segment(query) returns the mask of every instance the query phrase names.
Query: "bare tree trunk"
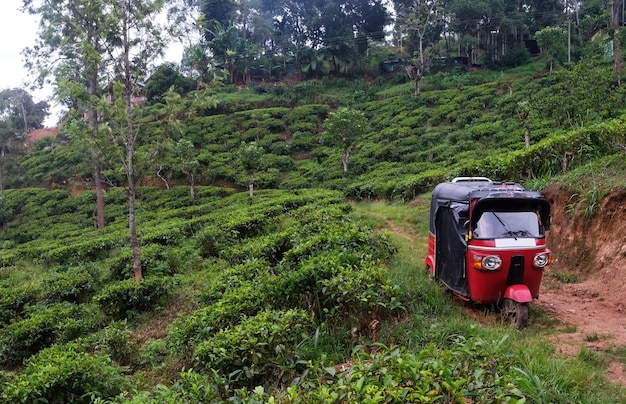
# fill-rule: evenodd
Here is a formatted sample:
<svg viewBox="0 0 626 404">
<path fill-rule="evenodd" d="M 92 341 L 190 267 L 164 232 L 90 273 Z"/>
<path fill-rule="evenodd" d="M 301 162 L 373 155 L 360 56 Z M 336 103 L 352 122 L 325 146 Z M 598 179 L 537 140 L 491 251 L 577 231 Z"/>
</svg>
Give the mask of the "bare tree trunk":
<svg viewBox="0 0 626 404">
<path fill-rule="evenodd" d="M 92 149 L 91 154 L 91 158 L 94 171 L 94 177 L 96 196 L 96 204 L 97 228 L 101 229 L 105 227 L 104 204 L 102 191 L 101 170 L 97 150 Z M 98 136 L 98 121 L 95 109 L 92 108 L 87 111 L 90 128 L 94 139 Z M 95 95 L 96 90 L 95 87 L 95 79 L 92 79 L 90 85 L 90 94 Z"/>
<path fill-rule="evenodd" d="M 169 191 L 170 187 L 169 184 L 167 180 L 161 173 L 163 167 L 161 165 L 157 171 L 156 175 L 165 183 L 166 189 L 168 189 Z"/>
<path fill-rule="evenodd" d="M 129 29 L 128 24 L 129 14 L 127 0 L 122 0 L 123 29 L 124 63 L 125 104 L 126 110 L 126 123 L 127 127 L 126 142 L 126 171 L 128 184 L 129 218 L 129 225 L 130 241 L 133 258 L 133 269 L 135 280 L 139 283 L 143 278 L 140 255 L 140 250 L 139 243 L 136 231 L 135 214 L 136 185 L 134 178 L 134 168 L 133 164 L 134 152 L 134 137 L 132 119 L 132 109 L 131 100 L 133 89 L 130 66 L 130 44 L 128 34 Z"/>
<path fill-rule="evenodd" d="M 414 84 L 414 94 L 419 96 L 420 90 L 420 83 L 423 76 L 423 68 L 418 64 L 422 63 L 420 62 L 416 65 L 411 65 L 405 66 L 405 70 L 406 70 L 409 77 L 413 80 Z"/>
<path fill-rule="evenodd" d="M 20 103 L 22 118 L 24 126 L 24 133 L 27 135 L 29 131 L 27 118 L 26 116 L 26 112 L 24 104 L 24 101 L 22 96 L 20 96 Z"/>
<path fill-rule="evenodd" d="M 531 130 L 530 124 L 528 122 L 528 114 L 522 112 L 518 109 L 516 109 L 516 112 L 519 118 L 522 122 L 525 129 L 525 133 L 524 137 L 525 141 L 525 145 L 526 147 L 530 147 Z"/>
<path fill-rule="evenodd" d="M 90 101 L 87 112 L 87 118 L 94 142 L 91 147 L 91 160 L 94 171 L 94 183 L 96 195 L 96 226 L 99 230 L 105 227 L 104 203 L 103 199 L 102 188 L 101 171 L 99 155 L 95 145 L 98 137 L 99 124 L 99 120 L 95 106 Z M 96 99 L 98 95 L 98 62 L 93 61 L 85 61 L 86 65 L 86 74 L 89 80 L 88 87 L 88 92 L 92 98 Z M 87 33 L 87 43 L 95 43 L 94 39 L 98 34 L 94 29 L 90 29 Z"/>
<path fill-rule="evenodd" d="M 97 227 L 99 229 L 105 228 L 104 203 L 102 189 L 101 169 L 97 158 L 94 158 L 93 162 L 94 168 L 94 177 L 96 196 Z"/>
<path fill-rule="evenodd" d="M 249 195 L 252 199 L 254 192 L 254 173 L 250 173 L 249 178 Z"/>
<path fill-rule="evenodd" d="M 342 140 L 343 144 L 343 146 L 342 163 L 344 172 L 348 172 L 348 166 L 349 160 L 351 153 L 352 148 L 352 144 L 349 136 L 344 136 Z"/>
<path fill-rule="evenodd" d="M 188 171 L 182 171 L 187 175 L 190 185 L 190 200 L 192 200 L 193 201 L 195 197 L 195 178 L 192 172 Z"/>
<path fill-rule="evenodd" d="M 569 163 L 573 157 L 573 153 L 571 152 L 564 152 L 562 160 L 562 172 L 565 173 L 566 173 L 569 167 Z"/>
<path fill-rule="evenodd" d="M 614 31 L 613 39 L 614 59 L 614 71 L 617 76 L 617 85 L 621 87 L 621 72 L 622 68 L 621 63 L 620 40 L 620 34 L 619 36 L 620 26 L 619 15 L 621 7 L 621 0 L 614 0 L 613 5 L 613 13 L 612 20 Z"/>
<path fill-rule="evenodd" d="M 525 145 L 526 147 L 530 147 L 530 142 L 531 130 L 529 125 L 525 123 Z"/>
<path fill-rule="evenodd" d="M 195 179 L 193 174 L 191 175 L 190 186 L 190 199 L 193 201 L 195 198 Z"/>
<path fill-rule="evenodd" d="M 3 186 L 4 178 L 4 163 L 5 151 L 4 147 L 1 147 L 0 150 L 0 196 L 2 196 L 4 191 L 4 184 Z"/>
</svg>

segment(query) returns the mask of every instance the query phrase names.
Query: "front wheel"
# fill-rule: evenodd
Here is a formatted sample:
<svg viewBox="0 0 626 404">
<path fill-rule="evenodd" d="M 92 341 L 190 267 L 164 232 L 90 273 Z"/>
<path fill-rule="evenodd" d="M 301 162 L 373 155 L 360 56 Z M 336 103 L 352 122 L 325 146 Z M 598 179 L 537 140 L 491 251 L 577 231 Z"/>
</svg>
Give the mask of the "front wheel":
<svg viewBox="0 0 626 404">
<path fill-rule="evenodd" d="M 511 299 L 504 299 L 504 302 L 502 312 L 503 319 L 510 322 L 511 325 L 518 329 L 526 328 L 528 324 L 529 312 L 529 308 L 528 303 L 523 303 L 515 301 Z"/>
</svg>

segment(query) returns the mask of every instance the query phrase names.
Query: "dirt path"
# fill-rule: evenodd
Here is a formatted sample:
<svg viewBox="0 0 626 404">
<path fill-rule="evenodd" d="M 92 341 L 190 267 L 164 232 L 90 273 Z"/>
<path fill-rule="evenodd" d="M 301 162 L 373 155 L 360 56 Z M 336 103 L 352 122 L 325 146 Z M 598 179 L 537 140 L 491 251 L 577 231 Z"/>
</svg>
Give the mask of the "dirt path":
<svg viewBox="0 0 626 404">
<path fill-rule="evenodd" d="M 609 282 L 601 276 L 596 276 L 579 283 L 568 284 L 558 283 L 547 278 L 542 287 L 537 305 L 550 315 L 558 319 L 557 332 L 552 338 L 557 353 L 568 356 L 575 356 L 583 349 L 602 351 L 615 349 L 621 346 L 626 346 L 626 292 L 622 283 Z M 626 373 L 623 365 L 616 361 L 611 363 L 607 372 L 608 379 L 626 386 Z"/>
</svg>

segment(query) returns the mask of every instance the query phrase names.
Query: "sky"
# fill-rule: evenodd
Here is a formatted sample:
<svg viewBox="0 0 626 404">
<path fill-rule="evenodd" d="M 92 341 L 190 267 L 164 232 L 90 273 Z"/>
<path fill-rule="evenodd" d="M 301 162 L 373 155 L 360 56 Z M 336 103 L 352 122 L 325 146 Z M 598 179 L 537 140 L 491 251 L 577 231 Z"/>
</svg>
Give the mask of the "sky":
<svg viewBox="0 0 626 404">
<path fill-rule="evenodd" d="M 28 80 L 27 70 L 24 68 L 21 53 L 23 49 L 34 45 L 37 36 L 38 22 L 38 17 L 20 12 L 18 8 L 22 5 L 22 0 L 0 0 L 0 19 L 2 22 L 0 25 L 0 89 L 20 87 Z"/>
<path fill-rule="evenodd" d="M 19 11 L 23 0 L 0 0 L 0 90 L 12 88 L 27 88 L 32 82 L 25 67 L 21 53 L 23 49 L 34 45 L 37 37 L 39 18 Z M 35 102 L 48 101 L 51 106 L 51 115 L 45 120 L 44 125 L 49 127 L 56 126 L 63 110 L 49 99 L 52 93 L 52 88 L 43 88 L 45 89 L 30 92 Z M 179 62 L 183 49 L 179 46 L 174 46 L 171 51 L 167 52 L 166 60 Z"/>
</svg>

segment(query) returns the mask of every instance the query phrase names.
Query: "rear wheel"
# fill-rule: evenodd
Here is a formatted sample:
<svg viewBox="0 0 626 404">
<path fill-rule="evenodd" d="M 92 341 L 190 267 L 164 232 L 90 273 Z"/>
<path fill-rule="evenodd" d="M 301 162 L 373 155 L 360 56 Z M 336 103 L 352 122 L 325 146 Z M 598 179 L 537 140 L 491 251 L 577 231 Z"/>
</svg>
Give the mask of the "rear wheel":
<svg viewBox="0 0 626 404">
<path fill-rule="evenodd" d="M 503 319 L 518 329 L 526 328 L 528 324 L 529 312 L 529 307 L 528 303 L 517 302 L 511 299 L 505 299 L 504 302 L 502 311 Z"/>
</svg>

